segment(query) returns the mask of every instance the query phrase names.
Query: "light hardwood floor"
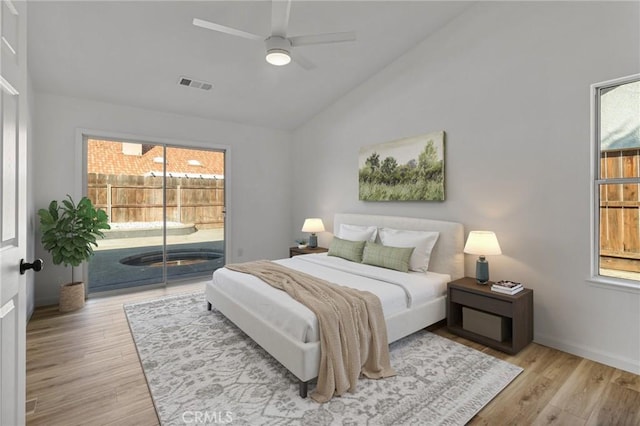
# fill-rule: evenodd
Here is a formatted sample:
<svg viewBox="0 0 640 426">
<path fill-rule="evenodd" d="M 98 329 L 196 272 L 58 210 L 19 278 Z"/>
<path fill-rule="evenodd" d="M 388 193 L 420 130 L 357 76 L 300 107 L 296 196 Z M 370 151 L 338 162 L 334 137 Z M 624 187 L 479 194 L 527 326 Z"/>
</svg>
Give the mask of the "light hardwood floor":
<svg viewBox="0 0 640 426">
<path fill-rule="evenodd" d="M 27 425 L 157 425 L 158 421 L 122 307 L 123 303 L 147 300 L 170 294 L 185 293 L 203 290 L 203 283 L 143 291 L 131 294 L 89 299 L 82 310 L 61 315 L 56 307 L 38 308 L 27 326 L 27 401 L 36 400 L 35 411 L 27 416 Z M 534 424 L 539 425 L 640 425 L 640 376 L 533 343 L 514 357 L 452 335 L 440 327 L 435 333 L 523 367 L 524 371 L 470 422 L 474 425 Z"/>
</svg>

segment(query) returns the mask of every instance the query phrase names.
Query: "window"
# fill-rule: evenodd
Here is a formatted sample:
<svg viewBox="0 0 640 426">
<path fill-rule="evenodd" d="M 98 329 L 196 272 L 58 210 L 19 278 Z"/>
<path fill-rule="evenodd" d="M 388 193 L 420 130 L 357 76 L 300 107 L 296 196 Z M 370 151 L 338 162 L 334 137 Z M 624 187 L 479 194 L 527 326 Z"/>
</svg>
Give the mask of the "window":
<svg viewBox="0 0 640 426">
<path fill-rule="evenodd" d="M 592 85 L 593 104 L 592 102 L 594 156 L 593 191 L 594 206 L 593 215 L 593 240 L 594 244 L 592 268 L 593 278 L 607 282 L 640 289 L 640 74 L 611 81 Z"/>
</svg>

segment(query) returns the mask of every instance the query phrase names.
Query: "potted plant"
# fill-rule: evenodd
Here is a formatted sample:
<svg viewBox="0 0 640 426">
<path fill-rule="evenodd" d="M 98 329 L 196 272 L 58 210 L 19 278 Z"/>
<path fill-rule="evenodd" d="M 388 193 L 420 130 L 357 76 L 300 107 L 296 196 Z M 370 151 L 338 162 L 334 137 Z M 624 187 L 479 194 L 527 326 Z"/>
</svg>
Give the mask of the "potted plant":
<svg viewBox="0 0 640 426">
<path fill-rule="evenodd" d="M 307 240 L 303 238 L 299 239 L 297 239 L 296 242 L 298 244 L 298 248 L 302 249 L 307 247 Z"/>
<path fill-rule="evenodd" d="M 107 215 L 104 211 L 96 209 L 89 198 L 84 197 L 76 205 L 70 195 L 59 204 L 56 200 L 51 201 L 47 209 L 39 209 L 39 213 L 42 236 L 41 241 L 44 247 L 52 256 L 52 262 L 56 265 L 62 264 L 67 267 L 71 265 L 71 283 L 61 284 L 59 311 L 66 312 L 78 309 L 84 306 L 85 294 L 83 281 L 74 281 L 73 267 L 78 266 L 83 262 L 91 258 L 94 253 L 92 246 L 97 246 L 97 237 L 104 238 L 103 229 L 110 229 Z"/>
</svg>

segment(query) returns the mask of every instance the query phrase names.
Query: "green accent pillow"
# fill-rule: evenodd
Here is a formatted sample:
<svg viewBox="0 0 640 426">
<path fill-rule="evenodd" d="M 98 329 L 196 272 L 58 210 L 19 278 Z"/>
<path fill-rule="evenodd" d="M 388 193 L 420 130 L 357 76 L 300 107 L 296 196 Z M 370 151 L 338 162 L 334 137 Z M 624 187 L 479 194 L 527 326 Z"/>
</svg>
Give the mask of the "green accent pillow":
<svg viewBox="0 0 640 426">
<path fill-rule="evenodd" d="M 328 255 L 339 257 L 358 263 L 362 262 L 363 251 L 365 246 L 365 241 L 353 241 L 341 239 L 335 236 L 329 246 Z"/>
<path fill-rule="evenodd" d="M 386 246 L 380 244 L 372 243 L 367 241 L 364 249 L 362 263 L 403 272 L 408 272 L 409 268 L 409 262 L 415 247 L 409 247 L 405 248 Z"/>
</svg>

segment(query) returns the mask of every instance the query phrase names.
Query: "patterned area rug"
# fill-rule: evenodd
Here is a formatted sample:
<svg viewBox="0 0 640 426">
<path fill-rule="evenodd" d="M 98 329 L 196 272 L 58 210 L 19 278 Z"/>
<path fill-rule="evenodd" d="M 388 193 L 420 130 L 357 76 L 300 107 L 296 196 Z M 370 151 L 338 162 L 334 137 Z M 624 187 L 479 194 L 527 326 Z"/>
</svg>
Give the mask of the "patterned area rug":
<svg viewBox="0 0 640 426">
<path fill-rule="evenodd" d="M 461 425 L 467 422 L 521 372 L 521 368 L 423 330 L 390 345 L 392 366 L 397 370 L 397 376 L 381 380 L 360 379 L 356 392 L 333 398 L 330 402 L 323 404 L 299 397 L 297 379 L 215 309 L 207 312 L 204 295 L 199 293 L 170 297 L 148 302 L 126 305 L 125 310 L 160 421 L 164 425 L 198 424 L 339 425 L 391 425 L 408 424 Z"/>
</svg>

